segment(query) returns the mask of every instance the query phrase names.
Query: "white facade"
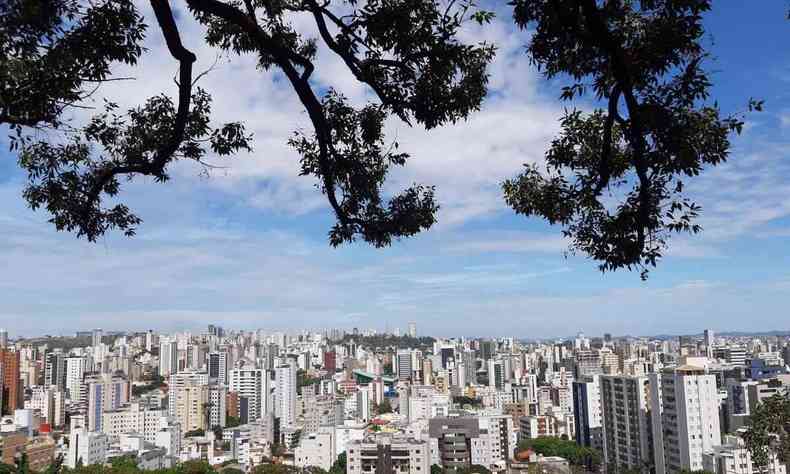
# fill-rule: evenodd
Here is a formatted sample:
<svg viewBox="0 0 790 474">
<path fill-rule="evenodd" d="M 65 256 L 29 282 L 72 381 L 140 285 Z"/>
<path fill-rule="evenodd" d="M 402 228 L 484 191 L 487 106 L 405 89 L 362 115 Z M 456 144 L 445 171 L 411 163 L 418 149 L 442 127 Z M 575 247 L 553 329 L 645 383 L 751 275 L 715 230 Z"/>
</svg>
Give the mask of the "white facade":
<svg viewBox="0 0 790 474">
<path fill-rule="evenodd" d="M 127 407 L 116 410 L 105 411 L 103 415 L 102 432 L 111 436 L 118 436 L 129 433 L 138 433 L 143 436 L 144 440 L 151 443 L 155 442 L 157 433 L 160 429 L 161 419 L 166 419 L 167 413 L 165 409 L 148 409 L 142 406 L 138 403 L 132 403 Z"/>
<path fill-rule="evenodd" d="M 371 419 L 371 408 L 369 392 L 365 389 L 360 389 L 356 394 L 356 412 L 358 421 L 365 423 L 369 422 Z"/>
<path fill-rule="evenodd" d="M 168 377 L 178 371 L 178 346 L 176 341 L 169 342 L 165 341 L 160 344 L 159 363 L 159 375 L 163 377 Z"/>
<path fill-rule="evenodd" d="M 181 449 L 182 431 L 179 423 L 169 422 L 167 418 L 161 418 L 159 429 L 156 433 L 154 444 L 157 446 L 165 449 L 168 456 L 178 456 Z"/>
<path fill-rule="evenodd" d="M 38 411 L 44 421 L 54 427 L 60 426 L 63 424 L 65 416 L 65 397 L 63 392 L 58 390 L 56 386 L 48 387 L 34 387 L 32 390 L 31 399 L 25 403 L 26 407 L 34 411 Z"/>
<path fill-rule="evenodd" d="M 365 472 L 378 472 L 377 465 L 392 466 L 393 471 L 404 474 L 425 474 L 430 472 L 430 451 L 427 442 L 410 438 L 381 436 L 367 440 L 350 442 L 347 453 L 347 474 L 361 474 Z"/>
<path fill-rule="evenodd" d="M 270 382 L 267 370 L 255 369 L 239 368 L 230 371 L 230 391 L 235 392 L 240 398 L 243 397 L 247 399 L 247 422 L 255 421 L 266 413 L 270 411 Z M 235 415 L 241 416 L 241 402 L 239 408 L 240 412 Z"/>
<path fill-rule="evenodd" d="M 106 453 L 108 445 L 108 436 L 102 433 L 89 432 L 83 429 L 78 429 L 70 434 L 68 455 L 64 461 L 65 465 L 72 469 L 79 465 L 86 466 L 105 463 L 106 458 Z"/>
<path fill-rule="evenodd" d="M 86 364 L 86 357 L 68 357 L 65 362 L 66 380 L 66 388 L 69 399 L 73 401 L 77 401 L 80 399 Z"/>
<path fill-rule="evenodd" d="M 719 411 L 720 403 L 714 375 L 706 375 L 703 368 L 686 365 L 674 369 L 670 369 L 658 374 L 651 374 L 653 401 L 660 408 L 653 411 L 653 430 L 656 470 L 657 474 L 661 474 L 683 470 L 696 471 L 703 469 L 702 458 L 703 453 L 721 444 Z"/>
<path fill-rule="evenodd" d="M 280 418 L 280 424 L 281 428 L 293 426 L 296 420 L 296 395 L 297 388 L 296 371 L 296 367 L 289 364 L 278 366 L 275 370 L 275 415 Z"/>
<path fill-rule="evenodd" d="M 726 435 L 723 445 L 715 446 L 705 452 L 702 457 L 703 469 L 707 472 L 714 474 L 753 474 L 762 472 L 773 474 L 786 474 L 786 467 L 777 458 L 775 454 L 772 455 L 769 465 L 759 469 L 753 464 L 750 452 L 745 447 L 743 439 L 739 436 Z"/>
<path fill-rule="evenodd" d="M 296 468 L 318 467 L 326 471 L 330 469 L 336 460 L 337 456 L 335 442 L 334 428 L 331 427 L 327 428 L 321 428 L 317 433 L 309 433 L 301 437 L 299 444 L 295 451 L 294 461 Z"/>
<path fill-rule="evenodd" d="M 408 398 L 408 418 L 410 422 L 418 421 L 422 420 L 426 421 L 432 418 L 448 416 L 451 403 L 449 395 L 435 394 L 424 396 L 413 396 Z"/>
<path fill-rule="evenodd" d="M 226 425 L 226 412 L 227 388 L 220 386 L 209 386 L 209 429 L 218 426 L 224 428 Z"/>
<path fill-rule="evenodd" d="M 481 465 L 491 469 L 505 469 L 508 462 L 512 458 L 516 445 L 516 434 L 514 430 L 513 418 L 508 415 L 499 415 L 497 416 L 483 416 L 478 419 L 480 433 L 479 437 L 471 439 L 471 461 L 473 465 Z"/>
</svg>

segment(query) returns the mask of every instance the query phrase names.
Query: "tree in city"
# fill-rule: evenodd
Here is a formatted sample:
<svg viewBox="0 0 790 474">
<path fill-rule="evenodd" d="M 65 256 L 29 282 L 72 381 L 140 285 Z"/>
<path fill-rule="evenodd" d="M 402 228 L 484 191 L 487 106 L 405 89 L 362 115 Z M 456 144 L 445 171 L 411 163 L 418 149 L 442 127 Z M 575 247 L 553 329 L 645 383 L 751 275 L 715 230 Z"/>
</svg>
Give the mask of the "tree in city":
<svg viewBox="0 0 790 474">
<path fill-rule="evenodd" d="M 643 278 L 661 256 L 671 233 L 697 233 L 702 229 L 696 220 L 702 208 L 685 194 L 686 181 L 700 174 L 704 169 L 724 162 L 730 154 L 732 133 L 741 133 L 744 124 L 742 114 L 724 116 L 710 97 L 711 78 L 705 67 L 710 54 L 703 45 L 704 32 L 703 16 L 711 7 L 711 0 L 598 1 L 594 0 L 514 0 L 514 18 L 518 27 L 535 29 L 526 50 L 532 61 L 548 79 L 567 79 L 559 98 L 569 101 L 590 94 L 604 106 L 588 113 L 575 109 L 568 110 L 561 120 L 562 131 L 545 153 L 546 169 L 528 164 L 520 175 L 503 183 L 506 201 L 519 214 L 542 217 L 550 223 L 561 225 L 573 251 L 579 251 L 598 261 L 602 272 L 624 268 L 640 270 Z M 751 99 L 746 108 L 760 111 L 762 103 Z"/>
<path fill-rule="evenodd" d="M 384 397 L 380 404 L 377 405 L 377 410 L 376 410 L 379 415 L 385 414 L 392 413 L 393 409 L 390 401 L 388 398 Z"/>
<path fill-rule="evenodd" d="M 347 456 L 344 450 L 337 458 L 331 467 L 329 471 L 330 474 L 345 474 L 347 467 Z"/>
<path fill-rule="evenodd" d="M 790 463 L 790 395 L 784 394 L 776 394 L 771 397 L 763 400 L 757 405 L 749 418 L 749 424 L 746 431 L 743 435 L 744 442 L 751 455 L 753 463 L 758 467 L 764 467 L 768 465 L 774 455 L 780 463 L 785 464 Z"/>
<path fill-rule="evenodd" d="M 313 130 L 296 132 L 288 141 L 300 156 L 300 173 L 316 180 L 335 217 L 328 240 L 334 246 L 360 239 L 378 248 L 433 227 L 438 209 L 433 186 L 415 184 L 387 198 L 382 190 L 391 168 L 405 165 L 410 157 L 384 135 L 384 121 L 391 117 L 429 129 L 463 120 L 479 109 L 487 91 L 488 65 L 496 51 L 494 45 L 461 41 L 458 34 L 467 22 L 488 23 L 494 16 L 470 0 L 443 2 L 436 0 L 341 1 L 321 0 L 187 0 L 172 2 L 205 26 L 206 36 L 182 38 L 169 0 L 150 0 L 157 28 L 149 28 L 132 0 L 97 0 L 86 5 L 76 0 L 7 0 L 0 7 L 0 123 L 10 127 L 10 143 L 29 179 L 23 197 L 33 209 L 46 209 L 55 227 L 94 241 L 110 229 L 133 235 L 142 219 L 120 200 L 121 185 L 142 175 L 164 183 L 175 160 L 191 160 L 211 170 L 208 155 L 229 156 L 252 148 L 252 138 L 240 120 L 215 126 L 210 119 L 212 97 L 197 85 L 202 74 L 192 71 L 201 42 L 228 56 L 254 56 L 259 68 L 278 70 L 306 111 Z M 548 79 L 566 80 L 560 96 L 566 101 L 591 94 L 602 106 L 588 114 L 571 108 L 561 120 L 562 131 L 546 152 L 546 170 L 532 164 L 502 185 L 506 202 L 519 214 L 540 217 L 561 226 L 572 247 L 597 261 L 601 270 L 638 269 L 643 276 L 661 257 L 672 233 L 698 233 L 700 207 L 685 194 L 686 181 L 729 158 L 731 134 L 743 130 L 742 115 L 723 116 L 710 95 L 702 17 L 711 7 L 711 0 L 512 0 L 513 17 L 517 27 L 534 30 L 525 51 Z M 110 100 L 84 123 L 69 121 L 101 84 L 114 79 L 111 66 L 122 63 L 134 66 L 146 52 L 142 46 L 146 34 L 162 34 L 178 71 L 176 100 L 162 94 L 126 111 Z M 357 81 L 368 87 L 375 99 L 357 108 L 331 87 L 317 86 L 313 80 L 319 42 L 339 58 Z M 289 21 L 295 14 L 311 19 L 318 37 L 304 38 Z M 750 100 L 746 109 L 760 109 L 763 103 Z M 49 139 L 48 130 L 57 130 L 59 139 Z"/>
</svg>

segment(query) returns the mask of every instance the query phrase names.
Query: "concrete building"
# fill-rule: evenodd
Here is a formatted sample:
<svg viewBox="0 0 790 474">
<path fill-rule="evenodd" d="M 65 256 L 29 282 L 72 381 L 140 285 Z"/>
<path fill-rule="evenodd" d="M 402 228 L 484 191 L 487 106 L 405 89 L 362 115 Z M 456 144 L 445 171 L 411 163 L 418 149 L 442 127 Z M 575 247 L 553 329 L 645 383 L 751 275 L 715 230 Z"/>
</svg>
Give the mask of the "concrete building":
<svg viewBox="0 0 790 474">
<path fill-rule="evenodd" d="M 477 418 L 463 417 L 451 418 L 442 417 L 429 419 L 429 435 L 432 441 L 436 443 L 439 465 L 446 469 L 452 469 L 468 467 L 472 465 L 472 439 L 480 438 L 480 427 Z"/>
<path fill-rule="evenodd" d="M 37 411 L 45 422 L 50 424 L 53 427 L 58 427 L 63 425 L 65 418 L 65 397 L 63 392 L 58 390 L 55 386 L 47 387 L 43 387 L 39 386 L 32 389 L 30 401 L 26 403 L 26 408 Z"/>
<path fill-rule="evenodd" d="M 86 357 L 67 357 L 65 360 L 65 371 L 66 375 L 65 386 L 68 398 L 73 401 L 79 401 L 82 393 L 82 388 L 86 365 Z"/>
<path fill-rule="evenodd" d="M 247 368 L 231 369 L 230 376 L 230 391 L 236 394 L 239 397 L 238 412 L 233 415 L 239 417 L 242 423 L 248 423 L 258 419 L 272 410 L 271 394 L 271 384 L 268 371 L 261 369 Z"/>
<path fill-rule="evenodd" d="M 209 387 L 206 385 L 190 385 L 188 386 L 178 387 L 171 389 L 173 393 L 174 406 L 170 406 L 169 410 L 171 414 L 179 423 L 184 432 L 209 429 L 207 412 L 209 399 Z"/>
<path fill-rule="evenodd" d="M 296 402 L 297 392 L 296 367 L 290 363 L 276 367 L 275 372 L 275 416 L 280 417 L 280 427 L 290 427 L 294 426 L 296 419 Z"/>
<path fill-rule="evenodd" d="M 65 355 L 61 352 L 51 352 L 46 354 L 45 359 L 44 381 L 43 385 L 47 387 L 54 386 L 59 390 L 65 390 L 66 382 L 66 374 Z"/>
<path fill-rule="evenodd" d="M 103 330 L 101 329 L 93 329 L 91 333 L 92 339 L 92 347 L 97 347 L 101 345 L 103 336 Z"/>
<path fill-rule="evenodd" d="M 85 384 L 87 388 L 88 409 L 87 414 L 87 430 L 93 432 L 98 432 L 102 431 L 103 415 L 105 411 L 116 410 L 129 402 L 129 392 L 130 390 L 128 381 L 123 378 L 104 374 L 86 378 Z"/>
<path fill-rule="evenodd" d="M 110 436 L 116 437 L 128 433 L 140 433 L 146 442 L 153 443 L 156 441 L 156 436 L 161 426 L 161 420 L 167 418 L 167 411 L 164 409 L 150 409 L 139 403 L 133 403 L 120 409 L 105 411 L 103 415 L 102 432 Z"/>
<path fill-rule="evenodd" d="M 208 385 L 208 376 L 207 372 L 191 371 L 184 371 L 182 372 L 174 373 L 169 376 L 168 383 L 168 415 L 172 417 L 176 417 L 177 395 L 178 389 L 197 386 L 204 386 Z"/>
<path fill-rule="evenodd" d="M 379 473 L 420 474 L 430 473 L 430 454 L 427 443 L 413 438 L 379 435 L 381 436 L 370 437 L 362 441 L 353 441 L 349 444 L 347 454 L 347 474 L 358 474 L 374 472 Z"/>
<path fill-rule="evenodd" d="M 295 451 L 294 458 L 294 463 L 296 467 L 302 469 L 310 467 L 318 467 L 326 471 L 330 469 L 337 459 L 334 429 L 333 427 L 325 427 L 316 432 L 308 433 L 302 436 Z"/>
<path fill-rule="evenodd" d="M 227 413 L 226 406 L 228 391 L 225 386 L 215 385 L 209 385 L 208 389 L 209 403 L 209 419 L 208 426 L 211 428 L 218 426 L 222 428 L 226 427 L 226 417 Z"/>
<path fill-rule="evenodd" d="M 645 469 L 654 465 L 650 402 L 650 382 L 646 376 L 629 376 L 605 375 L 600 377 L 600 385 L 604 440 L 604 459 L 606 463 L 630 469 Z"/>
<path fill-rule="evenodd" d="M 703 469 L 702 458 L 703 453 L 722 443 L 719 413 L 720 401 L 714 375 L 708 375 L 703 368 L 690 365 L 683 365 L 674 369 L 666 369 L 661 373 L 651 374 L 653 406 L 658 407 L 653 413 L 653 430 L 656 474 L 660 474 L 677 472 L 681 470 L 696 471 Z"/>
<path fill-rule="evenodd" d="M 573 406 L 576 441 L 580 446 L 590 447 L 603 452 L 603 435 L 602 412 L 600 394 L 600 388 L 598 376 L 591 376 L 582 381 L 574 381 L 572 385 L 573 399 Z"/>
<path fill-rule="evenodd" d="M 356 408 L 357 420 L 363 423 L 369 423 L 372 417 L 371 410 L 371 405 L 369 391 L 366 389 L 361 389 L 355 394 L 356 400 Z"/>
<path fill-rule="evenodd" d="M 178 346 L 176 341 L 164 341 L 160 343 L 159 363 L 159 375 L 166 378 L 173 374 L 178 372 Z"/>
<path fill-rule="evenodd" d="M 414 368 L 412 361 L 412 352 L 413 351 L 406 349 L 396 351 L 394 367 L 398 380 L 405 381 L 412 380 L 412 375 Z"/>
<path fill-rule="evenodd" d="M 305 405 L 304 420 L 304 432 L 309 433 L 318 432 L 320 427 L 334 426 L 343 422 L 343 403 L 335 398 L 333 395 L 324 395 L 312 399 L 310 403 Z"/>
<path fill-rule="evenodd" d="M 227 352 L 222 351 L 220 352 L 212 352 L 208 354 L 208 374 L 210 379 L 215 380 L 220 384 L 224 385 L 228 384 L 228 361 Z"/>
<path fill-rule="evenodd" d="M 704 471 L 713 474 L 756 474 L 760 473 L 771 474 L 786 474 L 786 466 L 779 461 L 775 454 L 772 454 L 768 465 L 760 468 L 754 465 L 749 450 L 745 447 L 744 442 L 742 437 L 735 435 L 726 435 L 722 445 L 714 446 L 706 450 L 702 456 L 702 463 Z"/>
<path fill-rule="evenodd" d="M 83 429 L 78 429 L 70 434 L 69 439 L 69 446 L 68 453 L 63 464 L 72 469 L 80 465 L 87 466 L 99 464 L 103 464 L 106 460 L 106 454 L 108 446 L 108 439 L 107 435 L 103 433 L 89 432 Z"/>
<path fill-rule="evenodd" d="M 519 434 L 522 439 L 532 439 L 542 437 L 557 437 L 557 422 L 553 415 L 530 415 L 519 418 Z"/>
<path fill-rule="evenodd" d="M 504 415 L 479 416 L 480 437 L 472 440 L 472 464 L 484 466 L 492 470 L 500 470 L 506 468 L 508 463 L 512 459 L 517 443 L 516 435 L 512 417 Z"/>
</svg>

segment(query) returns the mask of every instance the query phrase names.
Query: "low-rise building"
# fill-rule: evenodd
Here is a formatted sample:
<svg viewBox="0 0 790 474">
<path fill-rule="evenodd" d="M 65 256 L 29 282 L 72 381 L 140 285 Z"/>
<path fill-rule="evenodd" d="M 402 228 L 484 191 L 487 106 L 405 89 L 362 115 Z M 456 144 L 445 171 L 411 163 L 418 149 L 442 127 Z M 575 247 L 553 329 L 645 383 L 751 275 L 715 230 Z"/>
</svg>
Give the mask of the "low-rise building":
<svg viewBox="0 0 790 474">
<path fill-rule="evenodd" d="M 302 436 L 295 451 L 294 461 L 296 468 L 319 467 L 327 472 L 332 466 L 337 458 L 335 443 L 334 427 L 327 428 L 321 428 L 320 431 L 306 434 Z"/>
<path fill-rule="evenodd" d="M 106 434 L 95 432 L 90 432 L 84 429 L 78 429 L 71 433 L 69 440 L 69 446 L 68 453 L 63 464 L 72 469 L 80 465 L 86 466 L 98 464 L 102 464 L 105 462 L 108 445 L 108 438 Z"/>
<path fill-rule="evenodd" d="M 775 454 L 771 456 L 771 460 L 768 466 L 757 468 L 754 464 L 751 458 L 751 454 L 745 446 L 743 439 L 740 436 L 728 435 L 724 439 L 722 445 L 715 446 L 703 453 L 702 458 L 703 467 L 704 471 L 714 474 L 754 474 L 759 473 L 782 474 L 786 474 L 786 467 L 777 458 Z"/>
<path fill-rule="evenodd" d="M 412 474 L 425 474 L 430 472 L 430 455 L 427 442 L 409 438 L 386 435 L 370 436 L 364 440 L 357 440 L 349 443 L 347 454 L 347 474 L 358 474 L 374 472 Z"/>
</svg>

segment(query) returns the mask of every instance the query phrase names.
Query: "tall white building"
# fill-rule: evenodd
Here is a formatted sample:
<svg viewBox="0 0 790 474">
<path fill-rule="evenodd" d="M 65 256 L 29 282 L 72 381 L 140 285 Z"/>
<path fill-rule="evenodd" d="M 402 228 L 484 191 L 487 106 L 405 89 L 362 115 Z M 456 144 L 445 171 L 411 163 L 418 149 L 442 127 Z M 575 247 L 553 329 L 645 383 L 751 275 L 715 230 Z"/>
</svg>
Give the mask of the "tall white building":
<svg viewBox="0 0 790 474">
<path fill-rule="evenodd" d="M 239 398 L 239 410 L 236 414 L 243 423 L 248 423 L 260 418 L 265 414 L 271 411 L 271 388 L 269 372 L 263 369 L 239 368 L 230 371 L 230 391 L 236 393 Z"/>
<path fill-rule="evenodd" d="M 357 420 L 361 422 L 366 423 L 371 420 L 371 408 L 369 391 L 365 389 L 362 389 L 356 392 L 356 400 Z"/>
<path fill-rule="evenodd" d="M 62 426 L 65 419 L 65 398 L 63 392 L 58 390 L 56 386 L 44 387 L 39 386 L 32 389 L 31 398 L 26 404 L 26 407 L 39 412 L 43 419 L 53 427 Z"/>
<path fill-rule="evenodd" d="M 67 357 L 65 361 L 65 368 L 66 376 L 65 385 L 66 391 L 70 400 L 75 401 L 79 400 L 82 392 L 82 388 L 86 365 L 86 357 Z"/>
<path fill-rule="evenodd" d="M 163 377 L 168 377 L 172 374 L 178 372 L 178 346 L 176 341 L 169 342 L 165 341 L 160 344 L 159 363 L 160 361 L 159 370 L 159 375 Z"/>
<path fill-rule="evenodd" d="M 226 403 L 228 391 L 226 387 L 219 385 L 209 385 L 209 429 L 218 426 L 224 428 L 226 425 Z"/>
<path fill-rule="evenodd" d="M 708 358 L 713 358 L 714 354 L 713 355 L 713 350 L 715 343 L 715 334 L 713 330 L 707 329 L 704 332 L 705 356 Z"/>
<path fill-rule="evenodd" d="M 410 337 L 412 338 L 416 338 L 417 336 L 417 327 L 416 322 L 409 322 L 408 325 L 408 332 Z"/>
<path fill-rule="evenodd" d="M 98 347 L 102 342 L 103 334 L 103 330 L 98 328 L 92 330 L 92 347 Z"/>
<path fill-rule="evenodd" d="M 698 471 L 703 469 L 703 453 L 713 447 L 721 444 L 721 436 L 719 412 L 720 403 L 715 376 L 706 374 L 703 368 L 690 365 L 683 365 L 674 369 L 667 369 L 661 373 L 651 374 L 653 405 L 657 407 L 652 414 L 653 432 L 657 474 L 672 473 L 682 470 Z"/>
<path fill-rule="evenodd" d="M 275 372 L 275 416 L 280 417 L 280 427 L 292 427 L 296 420 L 296 404 L 297 388 L 296 367 L 290 363 L 276 367 Z"/>
</svg>

